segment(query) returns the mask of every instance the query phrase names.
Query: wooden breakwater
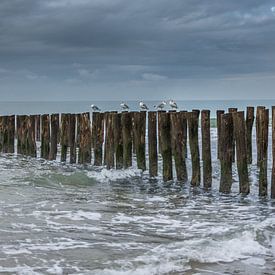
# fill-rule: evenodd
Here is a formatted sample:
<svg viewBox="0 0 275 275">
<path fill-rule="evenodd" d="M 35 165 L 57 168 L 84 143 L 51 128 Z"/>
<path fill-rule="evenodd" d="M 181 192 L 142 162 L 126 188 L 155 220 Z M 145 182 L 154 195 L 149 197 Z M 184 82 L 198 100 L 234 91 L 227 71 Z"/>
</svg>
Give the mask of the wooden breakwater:
<svg viewBox="0 0 275 275">
<path fill-rule="evenodd" d="M 108 169 L 125 169 L 131 167 L 133 158 L 136 159 L 137 167 L 144 171 L 148 169 L 150 177 L 157 177 L 159 173 L 159 160 L 162 160 L 162 176 L 164 181 L 169 181 L 175 179 L 180 182 L 187 182 L 189 177 L 192 186 L 198 186 L 202 184 L 205 189 L 210 189 L 212 184 L 212 159 L 217 157 L 220 162 L 220 184 L 219 191 L 223 193 L 230 193 L 233 180 L 232 175 L 232 163 L 236 162 L 239 180 L 239 193 L 244 194 L 250 193 L 249 172 L 249 167 L 252 163 L 252 130 L 255 121 L 256 131 L 257 164 L 259 171 L 259 196 L 268 196 L 268 176 L 267 172 L 268 154 L 269 117 L 271 112 L 272 137 L 272 169 L 270 195 L 275 199 L 275 106 L 270 113 L 264 106 L 258 106 L 256 110 L 256 119 L 254 107 L 249 106 L 246 111 L 239 111 L 235 108 L 230 108 L 226 111 L 221 109 L 216 112 L 217 128 L 217 156 L 211 156 L 211 135 L 210 110 L 175 111 L 123 112 L 93 112 L 91 117 L 89 112 L 78 114 L 68 114 L 18 115 L 0 116 L 0 153 L 18 154 L 33 157 L 39 156 L 47 160 L 57 160 L 57 152 L 60 147 L 60 161 L 64 162 L 104 166 Z M 192 168 L 192 174 L 188 176 L 186 167 L 187 149 L 189 144 Z M 199 139 L 199 131 L 201 131 L 201 143 Z"/>
</svg>

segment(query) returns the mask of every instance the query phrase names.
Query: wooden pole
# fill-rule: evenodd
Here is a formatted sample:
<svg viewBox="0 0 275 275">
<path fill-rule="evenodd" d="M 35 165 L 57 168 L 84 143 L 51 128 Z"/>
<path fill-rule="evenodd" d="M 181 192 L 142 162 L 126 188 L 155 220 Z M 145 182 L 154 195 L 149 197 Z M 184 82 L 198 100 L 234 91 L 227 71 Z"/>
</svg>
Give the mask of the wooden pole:
<svg viewBox="0 0 275 275">
<path fill-rule="evenodd" d="M 271 198 L 274 199 L 275 199 L 275 106 L 272 106 L 272 155 L 273 159 L 272 166 L 271 186 Z"/>
<path fill-rule="evenodd" d="M 183 147 L 183 156 L 186 160 L 187 156 L 187 131 L 188 133 L 187 125 L 187 111 L 180 111 L 181 115 L 181 120 L 183 132 L 183 141 L 182 139 Z"/>
<path fill-rule="evenodd" d="M 93 122 L 95 131 L 94 136 L 94 165 L 97 166 L 101 166 L 102 164 L 102 157 L 103 149 L 102 149 L 104 137 L 104 113 L 94 112 L 93 115 L 94 117 Z"/>
<path fill-rule="evenodd" d="M 158 174 L 158 162 L 157 143 L 157 114 L 155 111 L 152 111 L 148 112 L 148 139 L 149 159 L 149 171 L 150 177 L 156 177 Z"/>
<path fill-rule="evenodd" d="M 77 123 L 76 128 L 76 147 L 80 148 L 79 147 L 80 135 L 80 118 L 81 114 L 76 114 L 76 125 Z"/>
<path fill-rule="evenodd" d="M 87 164 L 91 163 L 91 129 L 89 113 L 88 112 L 86 113 L 82 113 L 80 116 L 80 140 L 79 155 L 78 162 L 81 164 Z"/>
<path fill-rule="evenodd" d="M 191 156 L 192 166 L 192 174 L 191 185 L 194 186 L 199 186 L 201 181 L 200 162 L 199 146 L 198 139 L 198 114 L 195 110 L 195 112 L 192 111 L 187 113 L 188 127 L 189 143 Z"/>
<path fill-rule="evenodd" d="M 41 158 L 48 159 L 49 159 L 50 145 L 50 119 L 48 114 L 45 114 L 41 116 L 41 126 L 42 130 L 41 137 Z"/>
<path fill-rule="evenodd" d="M 171 137 L 170 113 L 162 112 L 160 114 L 160 124 L 159 131 L 161 132 L 160 137 L 160 142 L 161 148 L 160 146 L 163 162 L 163 181 L 167 182 L 165 181 L 173 180 L 172 159 Z"/>
<path fill-rule="evenodd" d="M 248 174 L 247 159 L 246 144 L 245 125 L 244 112 L 242 111 L 240 112 L 236 112 L 232 113 L 233 117 L 233 122 L 234 132 L 236 143 L 237 162 L 237 166 L 239 178 L 239 189 L 240 193 L 244 194 L 248 194 L 250 190 Z"/>
<path fill-rule="evenodd" d="M 221 115 L 224 114 L 224 110 L 218 110 L 216 111 L 217 127 L 217 157 L 219 160 L 221 146 L 220 145 L 220 140 L 221 124 Z"/>
<path fill-rule="evenodd" d="M 41 125 L 40 120 L 41 122 L 41 117 L 40 115 L 36 115 L 35 118 L 35 125 L 36 137 L 36 141 L 41 141 Z"/>
<path fill-rule="evenodd" d="M 133 122 L 134 120 L 133 127 L 133 134 L 135 142 L 134 141 L 137 161 L 137 165 L 138 169 L 140 169 L 144 171 L 146 170 L 146 164 L 145 149 L 146 119 L 146 112 L 142 111 L 143 112 L 134 112 L 133 115 Z"/>
<path fill-rule="evenodd" d="M 255 119 L 254 114 L 254 107 L 247 107 L 246 118 L 246 136 L 247 154 L 247 160 L 248 164 L 252 164 L 252 132 L 254 120 Z"/>
<path fill-rule="evenodd" d="M 34 115 L 30 115 L 29 117 L 28 115 L 27 126 L 27 155 L 33 157 L 37 157 L 36 139 L 35 126 L 35 117 Z"/>
<path fill-rule="evenodd" d="M 59 114 L 52 114 L 51 117 L 51 126 L 50 143 L 50 148 L 49 159 L 52 160 L 56 160 L 57 152 L 58 137 L 59 125 Z"/>
<path fill-rule="evenodd" d="M 28 116 L 24 115 L 19 115 L 21 116 L 17 116 L 17 154 L 28 155 L 28 129 L 27 131 L 28 125 L 28 120 L 29 120 Z"/>
<path fill-rule="evenodd" d="M 160 155 L 161 153 L 161 129 L 160 130 L 161 126 L 160 128 L 161 120 L 161 113 L 165 113 L 167 111 L 162 110 L 158 110 L 160 111 L 157 111 L 157 123 L 158 139 L 158 151 Z"/>
<path fill-rule="evenodd" d="M 62 113 L 61 116 L 61 133 L 60 137 L 61 153 L 61 162 L 66 162 L 67 157 L 67 153 L 69 144 L 69 114 Z"/>
<path fill-rule="evenodd" d="M 114 133 L 114 149 L 115 155 L 116 169 L 122 169 L 123 167 L 123 147 L 122 130 L 121 117 L 121 113 L 114 113 L 112 119 L 113 117 L 113 123 L 112 121 Z"/>
<path fill-rule="evenodd" d="M 9 132 L 8 127 L 8 116 L 3 116 L 3 135 L 2 152 L 4 153 L 8 153 L 9 143 L 8 145 L 9 141 L 9 137 L 8 132 Z"/>
<path fill-rule="evenodd" d="M 77 159 L 76 152 L 76 115 L 74 114 L 69 114 L 69 134 L 68 138 L 70 150 L 70 163 L 72 164 L 76 163 L 76 157 Z"/>
<path fill-rule="evenodd" d="M 122 126 L 123 146 L 123 166 L 125 169 L 130 167 L 131 165 L 132 167 L 132 135 L 131 137 L 132 129 L 132 114 L 129 112 L 123 112 L 121 122 L 122 122 Z"/>
<path fill-rule="evenodd" d="M 105 130 L 104 133 L 105 131 L 104 144 L 104 153 L 103 151 L 104 155 L 103 164 L 106 165 L 107 165 L 107 158 L 108 142 L 107 143 L 108 139 L 109 138 L 107 138 L 109 134 L 108 130 L 109 130 L 108 124 L 108 120 L 109 112 L 105 112 L 104 115 L 104 126 Z"/>
<path fill-rule="evenodd" d="M 258 128 L 260 141 L 259 139 L 259 147 L 261 159 L 260 157 L 259 162 L 259 170 L 260 168 L 259 175 L 259 196 L 266 196 L 267 194 L 267 184 L 268 186 L 267 177 L 267 171 L 268 151 L 268 137 L 269 117 L 269 110 L 267 109 L 260 109 L 259 112 L 259 123 Z"/>
<path fill-rule="evenodd" d="M 201 126 L 202 146 L 202 150 L 203 170 L 203 184 L 206 189 L 210 188 L 212 184 L 212 169 L 211 148 L 211 143 L 210 122 L 210 110 L 202 110 L 201 115 Z"/>
<path fill-rule="evenodd" d="M 220 186 L 219 191 L 223 193 L 229 193 L 231 192 L 232 180 L 232 166 L 233 148 L 232 143 L 233 145 L 233 122 L 232 113 L 227 113 L 229 114 L 225 114 L 221 115 L 221 123 L 220 142 L 221 140 L 220 163 L 221 169 Z"/>
<path fill-rule="evenodd" d="M 174 157 L 176 172 L 178 182 L 179 181 L 185 182 L 188 180 L 187 175 L 187 171 L 184 153 L 184 146 L 183 142 L 184 136 L 184 129 L 182 121 L 182 117 L 186 115 L 184 113 L 176 112 L 172 112 L 170 113 L 171 125 L 171 137 L 172 153 Z"/>
<path fill-rule="evenodd" d="M 109 169 L 113 168 L 115 164 L 114 161 L 114 140 L 113 121 L 113 112 L 109 112 L 106 116 L 106 130 L 105 141 L 106 147 L 105 145 L 106 150 L 106 154 L 104 154 L 106 159 L 105 164 L 106 162 L 107 169 Z"/>
<path fill-rule="evenodd" d="M 17 140 L 17 154 L 22 154 L 22 131 L 21 127 L 22 127 L 21 125 L 23 121 L 23 116 L 19 115 L 16 118 L 16 124 Z"/>
<path fill-rule="evenodd" d="M 3 143 L 4 129 L 3 120 L 4 120 L 2 115 L 1 117 L 0 115 L 0 153 L 3 152 Z"/>
<path fill-rule="evenodd" d="M 233 129 L 233 136 L 232 151 L 232 161 L 234 164 L 235 160 L 235 154 L 236 156 L 235 151 L 236 143 L 235 145 L 236 141 L 235 143 L 234 127 Z M 237 112 L 238 110 L 238 108 L 228 108 L 228 112 L 231 113 Z"/>
<path fill-rule="evenodd" d="M 261 111 L 265 109 L 265 107 L 263 106 L 257 106 L 256 115 L 256 135 L 257 153 L 257 164 L 258 168 L 260 166 L 260 162 L 262 158 L 262 154 L 261 149 L 262 148 L 261 144 L 261 140 L 262 140 L 260 128 L 261 127 L 260 123 L 261 124 L 259 117 Z"/>
</svg>

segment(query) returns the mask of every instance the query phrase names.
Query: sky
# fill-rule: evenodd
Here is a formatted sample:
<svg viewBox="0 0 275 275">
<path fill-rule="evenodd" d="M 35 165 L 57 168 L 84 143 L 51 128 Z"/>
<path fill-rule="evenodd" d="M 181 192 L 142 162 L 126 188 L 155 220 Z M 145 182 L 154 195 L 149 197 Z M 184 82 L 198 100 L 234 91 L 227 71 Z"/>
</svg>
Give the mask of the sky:
<svg viewBox="0 0 275 275">
<path fill-rule="evenodd" d="M 140 0 L 136 1 L 126 0 L 0 0 L 0 101 L 43 100 L 53 101 L 58 100 L 155 100 L 172 98 L 178 100 L 235 99 L 275 99 L 275 0 Z"/>
</svg>

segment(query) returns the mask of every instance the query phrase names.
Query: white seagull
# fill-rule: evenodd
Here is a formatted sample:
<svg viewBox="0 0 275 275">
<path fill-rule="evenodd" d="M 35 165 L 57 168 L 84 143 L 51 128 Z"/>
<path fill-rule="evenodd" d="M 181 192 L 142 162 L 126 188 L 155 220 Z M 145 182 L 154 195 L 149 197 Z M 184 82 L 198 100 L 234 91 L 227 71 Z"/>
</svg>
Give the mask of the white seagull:
<svg viewBox="0 0 275 275">
<path fill-rule="evenodd" d="M 172 109 L 177 109 L 178 107 L 175 101 L 174 100 L 170 100 L 169 102 L 169 106 L 170 105 Z"/>
<path fill-rule="evenodd" d="M 146 104 L 142 101 L 140 101 L 139 104 L 139 106 L 141 110 L 146 110 L 144 111 L 148 110 L 148 108 Z"/>
<path fill-rule="evenodd" d="M 93 104 L 92 103 L 91 107 L 94 112 L 99 111 L 101 111 L 101 109 L 97 106 Z"/>
<path fill-rule="evenodd" d="M 122 109 L 123 110 L 128 111 L 129 110 L 129 106 L 125 103 L 123 101 L 120 105 Z"/>
<path fill-rule="evenodd" d="M 153 106 L 157 109 L 158 109 L 162 110 L 165 106 L 167 103 L 164 101 L 163 100 L 160 104 L 156 105 Z"/>
</svg>

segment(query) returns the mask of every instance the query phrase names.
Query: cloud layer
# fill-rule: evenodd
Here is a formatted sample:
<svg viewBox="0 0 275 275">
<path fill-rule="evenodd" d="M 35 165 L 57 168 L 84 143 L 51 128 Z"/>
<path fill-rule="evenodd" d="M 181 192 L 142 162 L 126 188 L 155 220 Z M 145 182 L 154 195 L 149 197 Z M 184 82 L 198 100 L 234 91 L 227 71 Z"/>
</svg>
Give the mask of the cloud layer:
<svg viewBox="0 0 275 275">
<path fill-rule="evenodd" d="M 216 98 L 246 98 L 249 93 L 253 97 L 274 97 L 272 92 L 275 82 L 275 1 L 238 0 L 171 0 L 142 0 L 136 1 L 116 0 L 0 0 L 0 92 L 3 100 L 40 99 L 50 100 L 98 99 L 118 99 L 122 97 L 132 99 L 142 97 L 157 99 L 165 96 L 185 99 Z"/>
</svg>

